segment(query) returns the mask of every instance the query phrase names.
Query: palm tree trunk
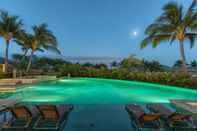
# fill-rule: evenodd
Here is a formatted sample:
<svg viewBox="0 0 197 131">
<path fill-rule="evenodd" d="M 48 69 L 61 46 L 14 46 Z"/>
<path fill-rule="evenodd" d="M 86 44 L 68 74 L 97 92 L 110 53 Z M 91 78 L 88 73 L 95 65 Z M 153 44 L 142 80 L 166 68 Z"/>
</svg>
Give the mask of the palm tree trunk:
<svg viewBox="0 0 197 131">
<path fill-rule="evenodd" d="M 29 72 L 32 62 L 32 58 L 34 53 L 34 51 L 32 51 L 30 56 L 29 59 L 28 65 L 26 69 L 26 72 Z"/>
<path fill-rule="evenodd" d="M 27 51 L 26 49 L 23 55 L 22 54 L 21 62 L 24 61 L 25 57 L 28 52 L 28 48 Z"/>
<path fill-rule="evenodd" d="M 24 70 L 23 69 L 24 66 L 21 64 L 25 64 L 23 62 L 25 58 L 26 54 L 27 56 L 28 50 L 25 50 L 24 55 L 23 53 L 22 57 L 20 61 L 20 63 L 19 66 L 20 64 L 19 68 L 20 66 L 20 70 Z M 16 62 L 18 63 L 19 63 L 19 62 Z"/>
<path fill-rule="evenodd" d="M 180 51 L 181 59 L 182 63 L 183 71 L 187 72 L 186 59 L 185 54 L 183 41 L 179 41 Z"/>
<path fill-rule="evenodd" d="M 5 66 L 5 72 L 7 75 L 8 71 L 8 57 L 9 45 L 9 41 L 6 40 L 6 43 L 5 56 L 4 62 Z"/>
</svg>

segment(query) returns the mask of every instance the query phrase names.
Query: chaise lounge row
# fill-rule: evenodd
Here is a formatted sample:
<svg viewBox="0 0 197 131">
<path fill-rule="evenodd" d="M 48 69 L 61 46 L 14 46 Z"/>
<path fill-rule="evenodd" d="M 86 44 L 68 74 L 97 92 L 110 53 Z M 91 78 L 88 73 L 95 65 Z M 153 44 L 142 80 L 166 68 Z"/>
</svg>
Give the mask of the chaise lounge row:
<svg viewBox="0 0 197 131">
<path fill-rule="evenodd" d="M 55 130 L 57 131 L 60 130 L 62 126 L 63 127 L 66 122 L 66 117 L 67 119 L 68 115 L 73 108 L 73 106 L 71 105 L 61 105 L 57 106 L 53 105 L 39 105 L 33 106 L 30 108 L 27 107 L 23 105 L 19 105 L 21 106 L 16 106 L 6 109 L 6 112 L 8 112 L 12 114 L 8 116 L 11 116 L 8 120 L 4 121 L 2 128 L 3 131 L 6 130 L 17 130 L 22 131 L 20 130 L 26 131 L 35 130 L 46 130 L 44 131 Z"/>
<path fill-rule="evenodd" d="M 131 105 L 126 105 L 125 108 L 127 111 L 132 120 L 131 119 L 133 127 L 135 127 L 136 130 L 152 130 L 150 131 L 156 130 L 154 131 L 164 130 L 168 131 L 173 130 L 181 131 L 184 130 L 191 131 L 196 129 L 196 127 L 192 118 L 191 115 L 186 114 L 174 111 L 173 111 L 169 108 L 161 104 L 147 104 L 145 109 L 142 106 L 134 104 L 129 104 Z"/>
<path fill-rule="evenodd" d="M 19 106 L 10 107 L 5 110 L 5 112 L 8 112 L 12 114 L 10 116 L 7 121 L 6 119 L 2 127 L 2 130 L 12 130 L 10 131 L 17 130 L 21 131 L 42 130 L 47 131 L 54 130 L 59 131 L 66 124 L 66 120 L 73 107 L 72 105 L 61 105 L 57 106 L 53 105 L 39 105 L 33 106 L 30 108 L 26 106 L 22 105 L 17 105 Z M 173 111 L 169 108 L 168 107 L 161 104 L 147 104 L 145 108 L 139 105 L 134 104 L 130 104 L 125 106 L 125 108 L 129 115 L 130 116 L 133 127 L 137 130 L 149 130 L 151 131 L 156 130 L 154 131 L 167 130 L 165 131 L 175 130 L 179 131 L 186 130 L 191 131 L 196 129 L 196 127 L 192 118 L 191 115 L 186 114 L 174 111 Z"/>
</svg>

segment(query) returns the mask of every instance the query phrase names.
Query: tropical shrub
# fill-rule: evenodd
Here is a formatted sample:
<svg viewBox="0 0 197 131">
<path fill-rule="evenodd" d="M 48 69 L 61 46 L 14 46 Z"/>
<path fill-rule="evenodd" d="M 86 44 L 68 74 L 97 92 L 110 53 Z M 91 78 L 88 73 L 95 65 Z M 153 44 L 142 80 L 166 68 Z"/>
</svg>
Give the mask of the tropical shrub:
<svg viewBox="0 0 197 131">
<path fill-rule="evenodd" d="M 66 76 L 69 74 L 73 77 L 92 77 L 103 78 L 120 79 L 125 80 L 140 81 L 144 82 L 157 83 L 167 85 L 172 85 L 176 86 L 192 88 L 196 88 L 197 90 L 197 77 L 193 77 L 187 74 L 180 72 L 136 72 L 131 72 L 127 69 L 123 68 L 112 69 L 102 68 L 89 67 L 82 66 L 78 64 L 71 64 L 69 65 L 65 65 L 61 72 L 60 76 Z"/>
</svg>

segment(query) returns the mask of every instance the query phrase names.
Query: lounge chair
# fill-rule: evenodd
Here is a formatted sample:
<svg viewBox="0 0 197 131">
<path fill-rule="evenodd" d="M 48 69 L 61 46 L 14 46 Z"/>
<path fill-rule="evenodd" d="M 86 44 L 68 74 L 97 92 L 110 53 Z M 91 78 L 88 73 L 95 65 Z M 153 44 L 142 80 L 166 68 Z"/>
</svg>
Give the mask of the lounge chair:
<svg viewBox="0 0 197 131">
<path fill-rule="evenodd" d="M 9 129 L 12 130 L 17 130 L 17 129 L 21 131 L 21 130 L 28 131 L 29 131 L 29 129 L 33 122 L 36 118 L 37 117 L 37 113 L 36 108 L 33 107 L 32 110 L 29 109 L 25 106 L 14 106 L 16 107 L 9 108 L 8 111 L 12 114 L 10 120 L 9 118 L 8 122 L 5 122 L 2 127 L 3 130 Z"/>
<path fill-rule="evenodd" d="M 178 112 L 173 111 L 165 106 L 161 104 L 149 104 L 148 103 L 147 108 L 153 112 L 157 113 L 161 113 L 162 115 L 162 117 L 168 127 L 169 126 L 171 128 L 181 128 L 188 129 L 190 130 L 194 128 L 193 120 L 192 119 L 191 115 L 189 115 Z"/>
<path fill-rule="evenodd" d="M 161 114 L 159 113 L 146 113 L 144 109 L 141 106 L 132 104 L 130 105 L 126 105 L 126 107 L 125 107 L 130 116 L 132 120 L 134 120 L 133 126 L 137 129 L 140 130 L 154 130 L 158 131 L 163 129 L 162 128 L 160 121 Z"/>
<path fill-rule="evenodd" d="M 63 127 L 66 122 L 69 112 L 73 109 L 73 106 L 69 105 L 62 105 L 58 106 L 52 105 L 37 105 L 37 107 L 40 113 L 40 116 L 36 122 L 34 126 L 34 130 L 54 130 L 58 131 L 59 130 Z"/>
<path fill-rule="evenodd" d="M 20 102 L 18 100 L 14 99 L 0 99 L 0 114 L 3 114 L 3 121 L 4 123 L 7 119 L 7 112 L 9 112 L 9 110 L 7 110 L 11 108 L 9 107 L 14 107 L 15 106 Z"/>
</svg>

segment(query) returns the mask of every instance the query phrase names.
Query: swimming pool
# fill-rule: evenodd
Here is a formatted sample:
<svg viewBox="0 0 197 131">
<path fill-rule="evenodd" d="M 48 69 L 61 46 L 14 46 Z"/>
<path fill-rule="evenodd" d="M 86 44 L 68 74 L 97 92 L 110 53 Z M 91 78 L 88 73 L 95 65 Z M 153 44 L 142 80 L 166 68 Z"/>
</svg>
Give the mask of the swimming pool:
<svg viewBox="0 0 197 131">
<path fill-rule="evenodd" d="M 82 104 L 116 104 L 139 103 L 158 103 L 156 102 L 165 103 L 169 103 L 169 99 L 178 99 L 197 100 L 197 90 L 194 90 L 161 85 L 138 82 L 119 80 L 106 79 L 88 78 L 72 78 L 68 79 L 60 79 L 59 80 L 43 82 L 17 89 L 10 97 L 19 99 L 27 103 L 58 103 Z"/>
</svg>

